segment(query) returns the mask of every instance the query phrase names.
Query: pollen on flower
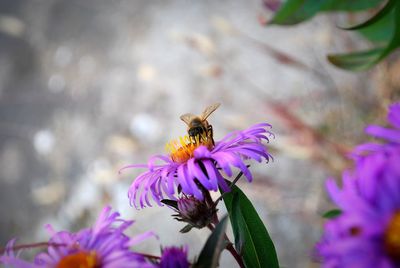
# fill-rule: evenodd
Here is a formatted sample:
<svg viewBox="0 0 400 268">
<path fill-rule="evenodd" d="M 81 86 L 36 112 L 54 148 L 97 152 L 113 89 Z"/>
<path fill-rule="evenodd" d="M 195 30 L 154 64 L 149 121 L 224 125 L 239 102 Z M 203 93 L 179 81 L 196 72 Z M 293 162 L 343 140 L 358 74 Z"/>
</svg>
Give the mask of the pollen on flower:
<svg viewBox="0 0 400 268">
<path fill-rule="evenodd" d="M 193 157 L 195 149 L 201 146 L 205 146 L 210 150 L 213 146 L 212 140 L 205 135 L 198 136 L 192 137 L 186 135 L 178 139 L 171 141 L 166 144 L 166 150 L 169 154 L 171 158 L 174 162 L 183 163 Z"/>
<path fill-rule="evenodd" d="M 100 267 L 99 263 L 98 262 L 96 254 L 94 251 L 88 252 L 80 251 L 76 253 L 68 255 L 62 258 L 58 263 L 56 267 L 57 268 L 68 268 L 72 267 L 87 268 L 95 268 Z"/>
<path fill-rule="evenodd" d="M 388 255 L 397 261 L 400 260 L 400 211 L 398 211 L 392 218 L 386 230 L 385 235 L 385 248 Z"/>
</svg>

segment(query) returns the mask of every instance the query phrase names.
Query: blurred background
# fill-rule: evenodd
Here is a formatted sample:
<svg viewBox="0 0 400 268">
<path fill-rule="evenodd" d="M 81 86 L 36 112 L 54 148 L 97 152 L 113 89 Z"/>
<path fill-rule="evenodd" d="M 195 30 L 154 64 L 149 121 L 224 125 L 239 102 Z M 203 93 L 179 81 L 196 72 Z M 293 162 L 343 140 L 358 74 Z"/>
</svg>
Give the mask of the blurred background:
<svg viewBox="0 0 400 268">
<path fill-rule="evenodd" d="M 138 250 L 158 255 L 160 246 L 190 244 L 190 257 L 197 255 L 209 234 L 209 230 L 194 230 L 187 234 L 177 234 L 184 224 L 176 222 L 169 216 L 174 213 L 166 207 L 155 207 L 139 210 L 130 207 L 127 196 L 128 186 L 142 170 L 127 170 L 120 176 L 117 171 L 125 165 L 146 162 L 150 155 L 163 153 L 166 142 L 185 134 L 186 126 L 178 117 L 187 112 L 198 114 L 209 104 L 219 101 L 222 105 L 210 118 L 217 141 L 232 130 L 242 129 L 259 122 L 270 122 L 277 137 L 269 145 L 274 158 L 273 163 L 252 165 L 255 178 L 254 183 L 238 182 L 253 202 L 274 240 L 282 267 L 315 267 L 319 265 L 311 260 L 313 244 L 318 240 L 322 226 L 321 214 L 330 207 L 324 191 L 323 182 L 329 176 L 339 178 L 342 169 L 348 166 L 345 155 L 352 146 L 367 139 L 363 132 L 365 124 L 382 122 L 389 102 L 398 97 L 394 92 L 400 88 L 400 63 L 398 55 L 393 55 L 370 72 L 352 73 L 338 70 L 326 61 L 326 54 L 366 47 L 367 43 L 354 34 L 338 30 L 335 25 L 345 16 L 322 15 L 298 26 L 288 28 L 262 25 L 273 13 L 260 1 L 224 1 L 68 0 L 0 0 L 0 246 L 15 236 L 22 243 L 45 241 L 48 237 L 43 228 L 44 223 L 51 223 L 58 229 L 76 230 L 92 224 L 101 208 L 109 203 L 125 217 L 137 220 L 130 232 L 136 234 L 153 229 L 161 239 L 144 242 Z M 232 267 L 234 260 L 228 253 L 223 253 L 220 267 Z"/>
</svg>

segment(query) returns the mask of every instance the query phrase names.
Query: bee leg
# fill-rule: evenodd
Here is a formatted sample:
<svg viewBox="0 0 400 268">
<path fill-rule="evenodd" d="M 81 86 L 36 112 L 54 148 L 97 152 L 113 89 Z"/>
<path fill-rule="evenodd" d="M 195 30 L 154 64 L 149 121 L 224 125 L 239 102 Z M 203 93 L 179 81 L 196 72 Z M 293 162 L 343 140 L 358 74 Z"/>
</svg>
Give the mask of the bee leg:
<svg viewBox="0 0 400 268">
<path fill-rule="evenodd" d="M 189 136 L 190 140 L 191 143 L 195 145 L 196 143 L 196 135 L 191 135 L 193 136 Z"/>
<path fill-rule="evenodd" d="M 209 139 L 211 139 L 213 146 L 215 146 L 215 143 L 213 137 L 213 130 L 212 125 L 209 125 L 207 128 L 207 135 Z"/>
</svg>

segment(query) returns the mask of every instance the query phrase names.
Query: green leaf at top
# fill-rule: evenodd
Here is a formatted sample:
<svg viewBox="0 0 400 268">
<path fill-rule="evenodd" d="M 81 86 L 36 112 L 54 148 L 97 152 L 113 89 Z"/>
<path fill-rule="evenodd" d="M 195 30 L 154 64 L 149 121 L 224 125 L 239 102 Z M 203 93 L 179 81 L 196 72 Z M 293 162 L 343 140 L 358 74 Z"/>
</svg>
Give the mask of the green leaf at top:
<svg viewBox="0 0 400 268">
<path fill-rule="evenodd" d="M 271 268 L 279 268 L 278 260 L 274 244 L 257 212 L 247 197 L 236 185 L 231 186 L 231 192 L 225 194 L 223 198 L 230 218 L 235 238 L 235 245 L 236 249 L 243 257 L 246 267 L 251 268 L 262 268 L 266 267 Z"/>
<path fill-rule="evenodd" d="M 227 222 L 228 217 L 226 215 L 219 223 L 213 231 L 207 240 L 203 248 L 197 261 L 193 266 L 195 268 L 214 268 L 218 266 L 220 254 L 226 245 L 225 237 L 225 233 Z"/>
<path fill-rule="evenodd" d="M 357 31 L 370 41 L 377 44 L 388 44 L 392 38 L 395 30 L 396 26 L 394 22 L 395 18 L 394 18 L 396 14 L 395 13 L 393 9 L 392 12 L 387 13 L 384 17 L 377 21 L 376 21 L 372 24 L 357 30 Z"/>
<path fill-rule="evenodd" d="M 322 8 L 322 1 L 312 0 L 288 0 L 283 3 L 281 7 L 275 14 L 272 20 L 267 24 L 291 25 L 299 23 L 311 18 Z"/>
<path fill-rule="evenodd" d="M 394 6 L 397 0 L 389 0 L 385 6 L 376 14 L 373 17 L 362 23 L 351 27 L 340 27 L 341 29 L 348 30 L 355 30 L 365 28 L 374 24 L 385 18 L 393 9 Z M 386 29 L 381 29 L 384 30 Z"/>
<path fill-rule="evenodd" d="M 327 57 L 330 62 L 340 68 L 354 71 L 358 71 L 365 70 L 373 66 L 374 63 L 377 62 L 380 57 L 380 55 L 384 52 L 385 48 L 375 48 L 370 50 L 369 50 L 343 54 L 332 54 Z"/>
<path fill-rule="evenodd" d="M 330 210 L 326 212 L 322 215 L 323 218 L 330 219 L 335 218 L 341 214 L 343 212 L 339 209 L 334 209 Z"/>
<path fill-rule="evenodd" d="M 349 54 L 329 55 L 328 60 L 333 64 L 339 67 L 344 69 L 356 71 L 365 70 L 371 67 L 377 63 L 388 55 L 400 46 L 400 1 L 396 0 L 393 11 L 387 14 L 393 14 L 393 16 L 390 16 L 391 22 L 394 26 L 394 30 L 390 41 L 386 43 L 384 47 L 379 47 L 366 51 L 355 52 Z"/>
<path fill-rule="evenodd" d="M 311 18 L 319 12 L 334 11 L 354 11 L 363 10 L 375 7 L 384 0 L 367 0 L 369 1 L 361 0 L 288 0 L 283 3 L 281 7 L 275 14 L 273 18 L 268 24 L 291 25 L 296 24 L 302 22 Z"/>
<path fill-rule="evenodd" d="M 385 57 L 389 54 L 394 50 L 399 47 L 400 47 L 400 1 L 396 0 L 392 0 L 396 2 L 394 9 L 394 15 L 393 22 L 395 26 L 395 30 L 394 31 L 393 36 L 389 44 L 385 49 L 385 50 L 382 54 L 379 60 Z"/>
<path fill-rule="evenodd" d="M 373 8 L 378 6 L 379 4 L 383 2 L 383 0 L 333 0 L 327 1 L 321 0 L 325 3 L 322 11 L 359 11 Z"/>
</svg>

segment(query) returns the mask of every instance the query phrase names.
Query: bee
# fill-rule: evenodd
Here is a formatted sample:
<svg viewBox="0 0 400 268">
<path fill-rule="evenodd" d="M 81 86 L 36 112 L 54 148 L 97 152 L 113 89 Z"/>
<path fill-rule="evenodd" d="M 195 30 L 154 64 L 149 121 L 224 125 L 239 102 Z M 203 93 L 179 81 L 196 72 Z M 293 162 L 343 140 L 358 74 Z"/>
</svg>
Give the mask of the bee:
<svg viewBox="0 0 400 268">
<path fill-rule="evenodd" d="M 201 141 L 202 137 L 206 137 L 210 140 L 211 140 L 213 145 L 215 145 L 213 138 L 213 130 L 212 126 L 208 123 L 207 119 L 220 105 L 220 103 L 217 103 L 207 106 L 200 116 L 197 116 L 190 113 L 187 113 L 181 116 L 180 115 L 180 119 L 186 123 L 188 127 L 187 129 L 189 137 L 190 136 L 195 141 L 195 137 L 198 137 L 199 141 L 200 139 Z"/>
</svg>

